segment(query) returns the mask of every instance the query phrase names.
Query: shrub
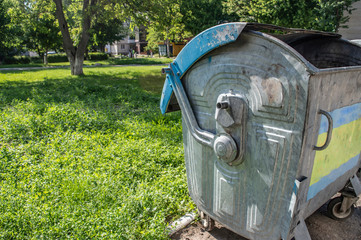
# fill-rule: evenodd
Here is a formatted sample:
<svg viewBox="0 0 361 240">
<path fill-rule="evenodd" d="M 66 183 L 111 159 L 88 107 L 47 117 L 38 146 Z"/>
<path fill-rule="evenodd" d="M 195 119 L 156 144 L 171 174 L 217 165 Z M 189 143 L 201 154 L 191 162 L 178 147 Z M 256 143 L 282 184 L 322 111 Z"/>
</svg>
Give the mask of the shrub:
<svg viewBox="0 0 361 240">
<path fill-rule="evenodd" d="M 54 54 L 48 55 L 48 62 L 51 63 L 66 62 L 68 62 L 68 58 L 67 58 L 66 54 L 62 53 L 63 54 Z"/>
<path fill-rule="evenodd" d="M 109 58 L 108 54 L 99 52 L 94 52 L 96 53 L 89 53 L 89 56 L 90 60 L 107 60 Z"/>
<path fill-rule="evenodd" d="M 14 57 L 5 57 L 3 63 L 6 64 L 26 64 L 30 63 L 30 59 L 29 57 L 21 56 L 16 56 Z"/>
<path fill-rule="evenodd" d="M 31 57 L 30 59 L 31 63 L 43 63 L 43 59 L 39 57 Z"/>
</svg>

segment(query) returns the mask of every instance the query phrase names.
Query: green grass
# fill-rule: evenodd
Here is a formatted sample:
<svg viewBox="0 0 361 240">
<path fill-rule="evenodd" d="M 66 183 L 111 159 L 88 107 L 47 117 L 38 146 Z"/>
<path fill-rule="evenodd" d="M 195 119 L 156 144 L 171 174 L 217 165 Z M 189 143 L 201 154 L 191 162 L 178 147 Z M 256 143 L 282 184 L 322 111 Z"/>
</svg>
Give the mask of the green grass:
<svg viewBox="0 0 361 240">
<path fill-rule="evenodd" d="M 60 69 L 0 72 L 0 239 L 167 239 L 165 228 L 169 221 L 195 208 L 188 195 L 184 165 L 180 113 L 169 114 L 164 116 L 159 113 L 159 87 L 164 78 L 160 73 L 161 67 L 156 66 L 146 67 L 126 67 L 118 68 L 108 67 L 84 69 L 86 75 L 81 77 L 71 76 L 68 69 Z M 144 90 L 151 89 L 156 92 Z"/>
<path fill-rule="evenodd" d="M 28 64 L 0 64 L 0 69 L 3 68 L 19 68 L 34 67 L 42 67 L 46 66 L 44 64 L 36 63 L 32 63 Z"/>
<path fill-rule="evenodd" d="M 107 60 L 95 60 L 93 61 L 85 60 L 84 63 L 85 66 L 101 65 L 147 65 L 166 64 L 170 63 L 174 60 L 170 58 L 160 58 L 156 57 L 150 58 L 143 57 L 141 58 L 110 58 Z M 44 64 L 36 63 L 31 63 L 29 64 L 6 64 L 0 65 L 0 69 L 3 68 L 15 68 L 36 67 L 45 67 L 45 65 Z M 69 62 L 59 62 L 57 63 L 49 63 L 48 66 L 69 66 Z"/>
</svg>

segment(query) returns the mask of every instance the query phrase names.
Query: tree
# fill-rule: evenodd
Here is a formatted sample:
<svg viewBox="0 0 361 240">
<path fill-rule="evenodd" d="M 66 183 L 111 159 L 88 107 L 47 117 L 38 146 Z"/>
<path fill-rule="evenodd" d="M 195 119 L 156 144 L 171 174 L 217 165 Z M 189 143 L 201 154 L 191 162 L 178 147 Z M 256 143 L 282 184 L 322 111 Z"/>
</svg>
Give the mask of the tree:
<svg viewBox="0 0 361 240">
<path fill-rule="evenodd" d="M 21 42 L 19 37 L 17 37 L 23 34 L 20 28 L 12 23 L 12 20 L 10 15 L 9 12 L 11 9 L 11 3 L 5 0 L 0 0 L 0 63 L 8 56 L 12 56 L 18 53 L 21 49 Z"/>
<path fill-rule="evenodd" d="M 158 45 L 163 39 L 164 41 L 164 37 L 162 33 L 158 31 L 155 27 L 148 27 L 147 32 L 146 41 L 147 39 L 147 45 L 146 49 L 149 50 L 153 51 L 151 52 L 155 52 L 159 51 L 159 49 Z"/>
<path fill-rule="evenodd" d="M 5 56 L 8 49 L 6 42 L 7 42 L 10 36 L 10 32 L 7 25 L 10 23 L 10 19 L 7 13 L 7 9 L 6 8 L 3 0 L 0 0 L 0 33 L 1 31 L 0 38 L 0 63 L 2 62 Z"/>
<path fill-rule="evenodd" d="M 90 47 L 94 49 L 98 49 L 103 52 L 104 52 L 106 44 L 110 44 L 116 41 L 118 41 L 122 39 L 126 36 L 129 31 L 129 27 L 124 25 L 124 21 L 120 19 L 116 18 L 109 19 L 103 18 L 97 18 L 95 21 L 94 25 L 90 31 L 90 38 L 89 42 Z"/>
<path fill-rule="evenodd" d="M 87 48 L 88 43 L 92 33 L 96 32 L 94 28 L 96 20 L 103 19 L 100 22 L 108 21 L 115 18 L 119 20 L 125 21 L 131 18 L 140 22 L 144 21 L 146 15 L 152 8 L 152 1 L 130 0 L 58 0 L 53 0 L 56 6 L 56 15 L 62 35 L 63 41 L 63 48 L 66 53 L 70 63 L 71 71 L 72 75 L 83 75 L 83 68 L 84 54 Z"/>
<path fill-rule="evenodd" d="M 227 14 L 224 10 L 223 3 L 224 5 L 224 0 L 191 0 L 193 1 L 182 0 L 180 9 L 182 16 L 182 21 L 184 24 L 187 31 L 191 32 L 193 36 L 197 35 L 199 33 L 204 30 L 216 25 L 226 22 L 233 21 L 237 19 L 237 15 L 233 13 Z"/>
<path fill-rule="evenodd" d="M 304 28 L 327 31 L 337 31 L 341 24 L 347 23 L 348 18 L 343 16 L 344 11 L 351 13 L 352 9 L 351 7 L 352 3 L 358 0 L 327 0 L 252 0 L 248 1 L 242 0 L 226 0 L 224 6 L 228 14 L 237 14 L 240 21 L 255 22 L 272 24 L 287 27 Z"/>
<path fill-rule="evenodd" d="M 82 9 L 81 14 L 81 31 L 79 35 L 80 36 L 78 44 L 75 47 L 69 31 L 69 26 L 64 14 L 63 4 L 62 0 L 53 0 L 56 6 L 56 16 L 58 20 L 59 25 L 63 40 L 63 48 L 67 55 L 69 61 L 72 75 L 83 75 L 83 66 L 84 56 L 90 36 L 89 31 L 91 26 L 91 22 L 92 16 L 96 15 L 96 8 L 97 0 L 84 0 Z"/>
<path fill-rule="evenodd" d="M 154 1 L 154 5 L 151 12 L 147 14 L 149 21 L 147 25 L 148 29 L 147 41 L 149 45 L 155 47 L 159 41 L 165 41 L 167 48 L 167 56 L 170 57 L 170 41 L 182 41 L 186 38 L 190 37 L 191 33 L 185 29 L 185 24 L 181 21 L 183 20 L 183 16 L 180 10 L 181 4 L 181 0 L 161 0 L 157 1 Z"/>
<path fill-rule="evenodd" d="M 326 31 L 335 32 L 341 27 L 347 27 L 345 24 L 348 22 L 350 17 L 343 14 L 346 12 L 350 15 L 353 11 L 352 4 L 360 0 L 342 0 L 344 1 L 331 0 L 327 1 L 323 0 L 324 1 L 318 1 L 316 7 L 313 12 L 315 17 L 313 23 L 312 28 L 318 30 L 322 30 Z"/>
<path fill-rule="evenodd" d="M 44 56 L 44 63 L 47 64 L 47 53 L 49 49 L 56 50 L 61 49 L 61 40 L 59 28 L 54 16 L 55 5 L 50 2 L 42 0 L 16 0 L 11 2 L 11 7 L 9 7 L 9 14 L 11 18 L 11 25 L 14 39 L 18 39 L 18 45 L 23 47 L 26 46 L 26 49 L 38 52 L 39 56 Z"/>
</svg>

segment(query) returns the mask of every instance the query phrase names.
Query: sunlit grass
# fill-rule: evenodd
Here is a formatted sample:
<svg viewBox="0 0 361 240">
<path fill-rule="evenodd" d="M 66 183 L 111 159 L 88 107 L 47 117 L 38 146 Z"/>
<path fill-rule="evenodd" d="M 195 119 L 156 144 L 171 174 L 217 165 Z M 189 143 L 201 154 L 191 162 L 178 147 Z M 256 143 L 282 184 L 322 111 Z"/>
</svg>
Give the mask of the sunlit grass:
<svg viewBox="0 0 361 240">
<path fill-rule="evenodd" d="M 102 65 L 108 66 L 106 65 L 150 65 L 167 64 L 173 61 L 173 59 L 169 58 L 162 57 L 162 58 L 155 57 L 151 58 L 146 57 L 138 58 L 115 58 L 113 57 L 106 60 L 91 60 L 93 61 L 85 60 L 83 65 L 87 66 Z M 38 67 L 59 67 L 61 66 L 66 67 L 70 66 L 69 62 L 59 62 L 55 63 L 48 63 L 48 65 L 40 64 L 42 63 L 19 64 L 0 64 L 0 69 L 3 68 L 15 68 Z"/>
<path fill-rule="evenodd" d="M 81 77 L 71 76 L 68 69 L 61 69 L 7 72 L 0 72 L 0 239 L 166 239 L 165 227 L 170 219 L 181 215 L 193 208 L 188 193 L 184 166 L 180 114 L 176 113 L 163 116 L 158 109 L 160 95 L 159 88 L 164 77 L 160 73 L 161 67 L 157 66 L 147 67 L 108 67 L 84 69 L 86 75 Z M 154 92 L 144 90 L 140 85 Z"/>
</svg>

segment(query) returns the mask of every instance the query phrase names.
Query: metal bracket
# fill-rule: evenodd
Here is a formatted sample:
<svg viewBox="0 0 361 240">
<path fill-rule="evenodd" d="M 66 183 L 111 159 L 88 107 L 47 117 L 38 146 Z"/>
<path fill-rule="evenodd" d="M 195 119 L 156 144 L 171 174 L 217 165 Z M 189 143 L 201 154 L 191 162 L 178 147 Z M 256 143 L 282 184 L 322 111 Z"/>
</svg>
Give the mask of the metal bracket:
<svg viewBox="0 0 361 240">
<path fill-rule="evenodd" d="M 358 197 L 351 197 L 343 196 L 343 199 L 341 205 L 340 211 L 341 213 L 345 213 L 350 209 L 352 205 L 356 203 L 358 199 Z"/>
<path fill-rule="evenodd" d="M 357 196 L 359 196 L 361 193 L 361 183 L 359 179 L 356 174 L 354 176 L 350 178 L 350 182 L 351 182 L 353 188 L 356 195 Z"/>
<path fill-rule="evenodd" d="M 218 158 L 227 158 L 227 161 L 231 162 L 236 158 L 237 154 L 237 145 L 233 138 L 228 134 L 223 134 L 223 133 L 215 135 L 215 134 L 204 130 L 200 128 L 194 114 L 187 96 L 180 79 L 182 75 L 181 71 L 179 69 L 175 63 L 171 63 L 169 68 L 164 68 L 162 73 L 167 73 L 166 77 L 170 84 L 177 99 L 179 106 L 181 110 L 186 124 L 190 132 L 195 139 L 200 143 L 207 146 L 213 148 Z"/>
<path fill-rule="evenodd" d="M 238 148 L 238 151 L 233 152 L 237 155 L 229 158 L 220 158 L 224 161 L 231 166 L 238 165 L 243 162 L 243 158 L 245 151 L 246 128 L 247 108 L 247 99 L 243 96 L 237 95 L 232 93 L 232 90 L 230 93 L 220 94 L 217 99 L 215 115 L 217 133 L 230 135 L 234 139 L 236 143 L 236 151 Z"/>
<path fill-rule="evenodd" d="M 181 73 L 180 71 L 174 63 L 172 63 L 169 68 L 164 68 L 162 71 L 167 74 L 166 77 L 168 81 L 170 81 L 174 93 L 178 101 L 178 103 L 184 117 L 186 124 L 190 131 L 193 137 L 199 142 L 204 145 L 208 146 L 213 147 L 213 143 L 215 138 L 215 134 L 201 129 L 198 124 L 190 105 L 189 101 L 182 84 L 180 79 Z"/>
</svg>

